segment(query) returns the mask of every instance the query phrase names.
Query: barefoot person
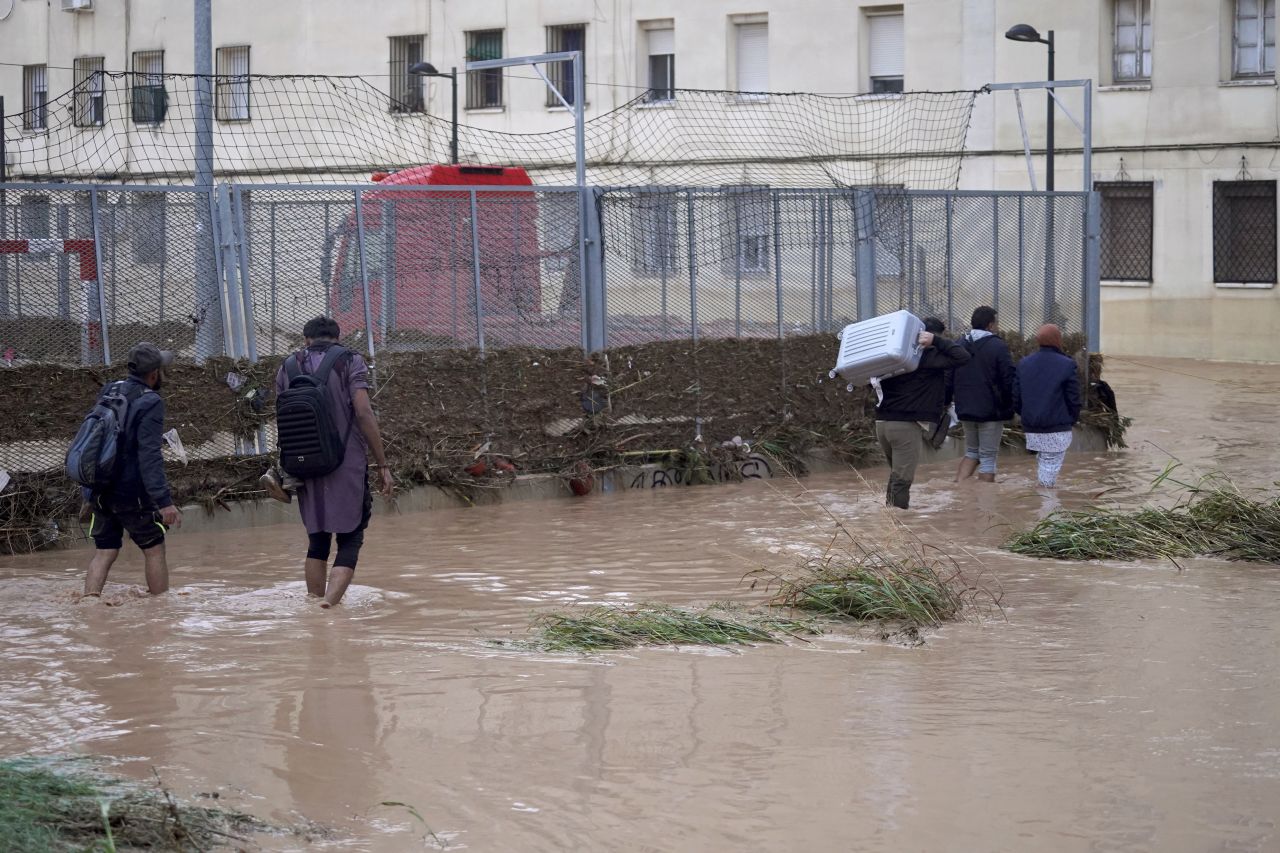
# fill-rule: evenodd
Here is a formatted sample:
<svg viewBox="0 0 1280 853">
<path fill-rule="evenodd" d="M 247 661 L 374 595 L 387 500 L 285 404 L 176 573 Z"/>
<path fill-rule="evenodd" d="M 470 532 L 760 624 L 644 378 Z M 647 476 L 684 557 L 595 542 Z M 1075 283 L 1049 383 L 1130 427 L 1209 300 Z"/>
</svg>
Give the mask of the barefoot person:
<svg viewBox="0 0 1280 853">
<path fill-rule="evenodd" d="M 372 502 L 368 480 L 368 454 L 375 458 L 380 491 L 385 496 L 392 495 L 393 483 L 369 393 L 368 366 L 360 355 L 339 346 L 339 325 L 330 317 L 315 317 L 304 326 L 305 349 L 289 356 L 279 370 L 276 381 L 277 395 L 284 393 L 296 375 L 320 372 L 328 354 L 336 348 L 325 383 L 330 409 L 328 423 L 337 436 L 346 436 L 341 463 L 331 473 L 303 481 L 296 490 L 301 514 L 309 539 L 304 569 L 308 594 L 322 599 L 321 607 L 330 607 L 340 602 L 353 577 L 371 514 Z M 261 481 L 274 498 L 287 501 L 290 497 L 270 473 Z M 332 569 L 328 565 L 334 539 L 337 547 Z"/>
<path fill-rule="evenodd" d="M 85 579 L 84 593 L 85 597 L 100 597 L 109 573 L 121 550 L 125 530 L 143 554 L 145 579 L 149 593 L 157 595 L 168 591 L 169 581 L 164 542 L 167 529 L 181 525 L 181 514 L 173 503 L 163 464 L 162 451 L 165 404 L 158 392 L 162 386 L 164 369 L 172 363 L 174 353 L 160 350 L 151 343 L 141 342 L 130 351 L 128 358 L 128 377 L 121 383 L 112 383 L 104 388 L 100 398 L 116 386 L 129 402 L 114 477 L 106 487 L 86 492 L 85 497 L 90 514 L 90 533 L 96 548 Z"/>
<path fill-rule="evenodd" d="M 1063 342 L 1061 329 L 1055 324 L 1044 324 L 1037 333 L 1038 351 L 1021 359 L 1017 366 L 1014 388 L 1014 406 L 1022 421 L 1027 449 L 1037 453 L 1039 486 L 1054 488 L 1072 438 L 1072 429 L 1082 411 L 1076 362 L 1062 352 Z"/>
</svg>

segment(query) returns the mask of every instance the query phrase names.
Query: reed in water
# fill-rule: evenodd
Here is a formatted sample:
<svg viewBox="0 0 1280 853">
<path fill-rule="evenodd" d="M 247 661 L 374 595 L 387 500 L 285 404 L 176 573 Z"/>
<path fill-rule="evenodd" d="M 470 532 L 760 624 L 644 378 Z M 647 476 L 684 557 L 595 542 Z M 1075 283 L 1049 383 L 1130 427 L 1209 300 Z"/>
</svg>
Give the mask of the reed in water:
<svg viewBox="0 0 1280 853">
<path fill-rule="evenodd" d="M 1214 474 L 1191 485 L 1180 483 L 1185 492 L 1176 505 L 1167 508 L 1149 507 L 1130 512 L 1104 506 L 1054 512 L 1032 528 L 1014 535 L 1005 545 L 1010 551 L 1030 556 L 1074 560 L 1108 559 L 1129 560 L 1158 557 L 1171 559 L 1202 556 L 1261 563 L 1280 563 L 1280 495 L 1247 495 L 1226 477 Z M 1169 478 L 1170 468 L 1157 479 L 1158 484 Z"/>
<path fill-rule="evenodd" d="M 802 620 L 772 618 L 743 609 L 717 606 L 701 610 L 690 610 L 658 604 L 643 604 L 634 606 L 601 606 L 544 614 L 534 622 L 539 635 L 537 647 L 549 651 L 599 651 L 662 645 L 740 645 L 781 642 L 781 636 L 817 632 L 811 624 Z"/>
</svg>

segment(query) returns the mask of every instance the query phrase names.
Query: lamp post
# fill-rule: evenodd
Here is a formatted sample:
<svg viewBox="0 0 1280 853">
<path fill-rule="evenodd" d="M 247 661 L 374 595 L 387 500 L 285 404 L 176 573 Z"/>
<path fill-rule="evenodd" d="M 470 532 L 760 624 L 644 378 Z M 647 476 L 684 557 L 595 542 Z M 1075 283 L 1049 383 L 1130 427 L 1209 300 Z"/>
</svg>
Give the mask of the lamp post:
<svg viewBox="0 0 1280 853">
<path fill-rule="evenodd" d="M 419 62 L 411 65 L 408 69 L 409 73 L 420 76 L 449 78 L 451 82 L 451 141 L 450 148 L 452 164 L 458 164 L 458 113 L 457 70 L 454 66 L 449 73 L 440 72 L 429 62 Z"/>
<path fill-rule="evenodd" d="M 1051 84 L 1055 81 L 1055 63 L 1054 30 L 1046 31 L 1047 38 L 1042 38 L 1035 28 L 1027 24 L 1017 24 L 1006 32 L 1005 37 L 1011 41 L 1046 44 L 1048 48 L 1048 72 L 1047 81 Z M 1045 185 L 1046 191 L 1054 192 L 1054 115 L 1055 109 L 1052 84 L 1047 90 L 1046 158 L 1046 172 Z"/>
</svg>

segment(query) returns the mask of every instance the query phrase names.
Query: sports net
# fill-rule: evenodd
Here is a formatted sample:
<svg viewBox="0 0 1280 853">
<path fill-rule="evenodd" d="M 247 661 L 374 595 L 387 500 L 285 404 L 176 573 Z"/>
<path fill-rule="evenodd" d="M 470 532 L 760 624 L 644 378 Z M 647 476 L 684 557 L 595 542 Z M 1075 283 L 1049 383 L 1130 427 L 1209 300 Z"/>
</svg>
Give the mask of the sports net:
<svg viewBox="0 0 1280 853">
<path fill-rule="evenodd" d="M 920 189 L 955 188 L 976 91 L 917 92 L 894 95 L 822 95 L 806 93 L 755 93 L 680 89 L 668 100 L 652 102 L 647 92 L 584 123 L 587 182 L 597 185 L 662 185 L 709 186 L 751 184 L 798 187 L 889 185 Z M 220 178 L 329 183 L 338 178 L 449 160 L 450 120 L 421 111 L 421 100 L 401 101 L 361 77 L 251 75 L 213 78 L 215 174 Z M 95 72 L 43 107 L 4 118 L 9 180 L 72 180 L 191 181 L 195 167 L 195 118 L 201 80 L 197 75 Z M 458 127 L 461 162 L 522 166 L 543 185 L 574 184 L 574 127 L 566 116 L 566 126 L 545 132 L 516 134 L 465 125 Z"/>
</svg>

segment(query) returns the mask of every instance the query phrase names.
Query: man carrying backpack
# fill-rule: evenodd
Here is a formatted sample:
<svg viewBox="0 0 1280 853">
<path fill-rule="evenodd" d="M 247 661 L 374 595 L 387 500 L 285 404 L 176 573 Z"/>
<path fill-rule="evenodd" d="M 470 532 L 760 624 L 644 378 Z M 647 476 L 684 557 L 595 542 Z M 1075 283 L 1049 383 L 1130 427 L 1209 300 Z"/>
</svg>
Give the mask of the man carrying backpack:
<svg viewBox="0 0 1280 853">
<path fill-rule="evenodd" d="M 164 469 L 162 452 L 165 405 L 159 394 L 165 369 L 173 362 L 173 352 L 160 350 L 149 342 L 140 342 L 128 353 L 128 379 L 107 385 L 68 454 L 68 473 L 82 485 L 91 511 L 90 534 L 97 548 L 85 579 L 84 596 L 100 597 L 110 570 L 121 550 L 125 530 L 143 554 L 148 591 L 154 595 L 168 591 L 169 583 L 164 544 L 167 528 L 181 526 L 181 512 L 174 506 Z"/>
<path fill-rule="evenodd" d="M 368 453 L 372 453 L 378 470 L 380 491 L 386 497 L 393 493 L 393 481 L 369 395 L 368 368 L 362 357 L 338 344 L 340 329 L 335 319 L 321 316 L 308 321 L 304 327 L 305 349 L 287 357 L 276 377 L 279 459 L 285 476 L 302 482 L 297 491 L 301 515 L 309 537 L 304 573 L 309 594 L 321 599 L 322 608 L 339 603 L 352 579 L 373 506 L 368 481 Z M 288 501 L 289 495 L 270 473 L 261 480 L 273 497 Z M 328 563 L 335 536 L 338 549 L 330 572 Z"/>
<path fill-rule="evenodd" d="M 963 425 L 966 451 L 959 463 L 956 482 L 966 480 L 976 472 L 980 481 L 995 482 L 998 457 L 1005 422 L 1013 418 L 1013 391 L 1015 372 L 1008 347 L 998 333 L 997 312 L 989 306 L 980 306 L 974 310 L 971 319 L 971 331 L 959 341 L 972 357 L 968 363 L 955 368 L 952 379 L 954 400 L 957 416 Z"/>
</svg>

